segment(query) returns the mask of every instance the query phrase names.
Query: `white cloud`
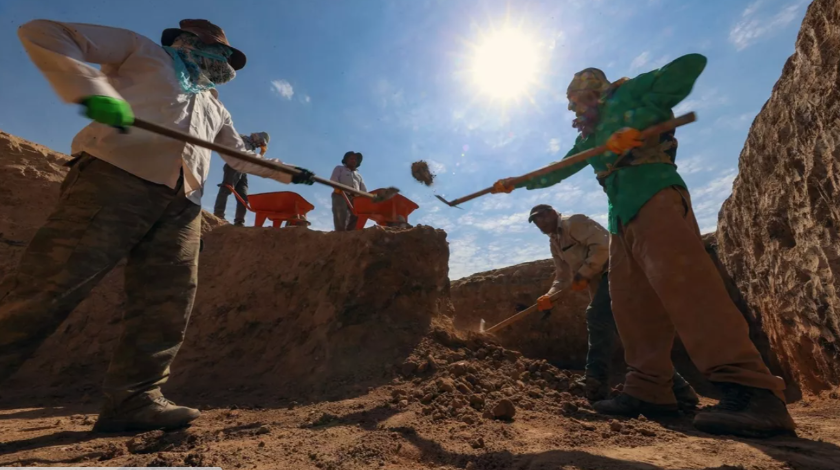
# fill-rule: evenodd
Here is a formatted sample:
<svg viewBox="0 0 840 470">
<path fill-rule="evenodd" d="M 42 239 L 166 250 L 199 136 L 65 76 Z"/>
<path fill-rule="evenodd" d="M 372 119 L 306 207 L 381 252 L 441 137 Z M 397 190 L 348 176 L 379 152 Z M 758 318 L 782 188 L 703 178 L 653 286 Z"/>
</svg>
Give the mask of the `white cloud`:
<svg viewBox="0 0 840 470">
<path fill-rule="evenodd" d="M 294 91 L 292 85 L 288 81 L 284 80 L 273 80 L 271 83 L 272 89 L 282 97 L 290 101 L 294 95 Z"/>
<path fill-rule="evenodd" d="M 721 116 L 715 121 L 715 125 L 717 126 L 735 129 L 740 129 L 749 126 L 757 114 L 755 111 L 733 116 Z"/>
<path fill-rule="evenodd" d="M 555 154 L 559 152 L 560 150 L 560 140 L 557 138 L 551 138 L 549 142 L 548 149 L 551 154 Z"/>
<path fill-rule="evenodd" d="M 523 232 L 528 229 L 528 224 L 527 220 L 529 212 L 525 211 L 503 216 L 495 216 L 484 214 L 478 212 L 462 216 L 458 219 L 458 223 L 462 226 L 469 226 L 496 233 L 516 233 Z"/>
<path fill-rule="evenodd" d="M 301 97 L 301 101 L 305 103 L 309 103 L 311 102 L 311 98 L 309 95 L 305 95 Z"/>
<path fill-rule="evenodd" d="M 719 94 L 717 89 L 711 89 L 692 99 L 687 99 L 678 104 L 673 110 L 674 114 L 678 116 L 691 111 L 695 111 L 703 109 L 708 109 L 727 104 L 729 101 L 727 97 Z"/>
<path fill-rule="evenodd" d="M 710 163 L 708 158 L 703 155 L 698 155 L 687 158 L 679 158 L 676 162 L 679 169 L 679 173 L 683 175 L 688 175 L 698 173 L 711 171 L 715 168 L 714 164 Z"/>
<path fill-rule="evenodd" d="M 630 70 L 633 71 L 640 69 L 644 67 L 648 64 L 650 55 L 649 51 L 645 51 L 632 60 L 630 67 Z"/>
<path fill-rule="evenodd" d="M 527 242 L 521 239 L 514 239 L 483 244 L 475 234 L 468 234 L 461 237 L 453 238 L 450 242 L 450 279 L 455 280 L 479 272 L 496 269 L 531 261 L 550 258 L 549 243 L 547 238 L 541 238 L 536 242 Z"/>
<path fill-rule="evenodd" d="M 446 166 L 442 163 L 434 160 L 428 159 L 430 160 L 426 160 L 427 163 L 431 172 L 436 175 L 442 174 L 446 172 Z"/>
<path fill-rule="evenodd" d="M 455 222 L 446 216 L 441 214 L 436 211 L 430 211 L 415 221 L 411 221 L 412 224 L 418 225 L 420 224 L 442 229 L 447 232 L 453 231 L 456 227 Z"/>
<path fill-rule="evenodd" d="M 729 40 L 739 52 L 756 43 L 762 38 L 776 33 L 797 18 L 799 9 L 805 5 L 807 1 L 799 0 L 784 6 L 774 14 L 761 14 L 765 0 L 757 0 L 746 7 L 742 14 L 740 20 L 730 29 Z"/>
<path fill-rule="evenodd" d="M 724 201 L 728 198 L 731 193 L 734 180 L 737 175 L 737 171 L 734 167 L 718 173 L 717 177 L 711 180 L 699 189 L 691 191 L 692 203 L 693 208 L 697 221 L 702 233 L 706 233 L 716 230 L 719 211 Z"/>
</svg>

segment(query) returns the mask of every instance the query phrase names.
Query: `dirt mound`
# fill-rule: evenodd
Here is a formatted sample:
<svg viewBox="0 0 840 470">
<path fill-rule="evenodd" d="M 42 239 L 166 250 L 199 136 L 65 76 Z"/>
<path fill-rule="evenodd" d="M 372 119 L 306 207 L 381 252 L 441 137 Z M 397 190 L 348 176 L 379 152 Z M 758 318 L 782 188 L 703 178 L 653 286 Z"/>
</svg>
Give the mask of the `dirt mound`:
<svg viewBox="0 0 840 470">
<path fill-rule="evenodd" d="M 782 372 L 790 387 L 800 386 L 804 392 L 816 392 L 840 383 L 840 213 L 840 169 L 838 155 L 840 148 L 837 120 L 840 113 L 840 96 L 837 85 L 840 75 L 840 2 L 833 0 L 815 0 L 809 7 L 796 43 L 795 53 L 788 60 L 770 98 L 754 121 L 740 158 L 739 171 L 731 196 L 724 204 L 720 214 L 718 236 L 721 260 L 741 291 L 750 312 L 768 339 L 773 352 L 773 362 Z"/>
<path fill-rule="evenodd" d="M 185 393 L 233 388 L 238 396 L 250 392 L 276 397 L 310 395 L 326 396 L 347 394 L 346 385 L 359 391 L 390 378 L 389 372 L 404 360 L 430 328 L 433 318 L 451 314 L 448 287 L 448 250 L 444 232 L 427 227 L 399 231 L 374 228 L 346 233 L 309 231 L 303 228 L 281 229 L 243 229 L 230 226 L 215 230 L 205 237 L 206 249 L 201 258 L 198 296 L 184 346 L 176 361 L 171 387 Z"/>
<path fill-rule="evenodd" d="M 205 212 L 203 224 L 205 247 L 200 259 L 200 286 L 185 343 L 173 367 L 175 374 L 167 389 L 178 395 L 216 393 L 205 401 L 222 400 L 229 394 L 240 400 L 258 397 L 277 399 L 315 393 L 328 396 L 364 392 L 368 385 L 390 380 L 390 372 L 407 357 L 429 328 L 433 317 L 452 313 L 448 298 L 448 251 L 444 232 L 425 227 L 405 231 L 373 229 L 345 234 L 314 232 L 301 228 L 277 230 L 233 227 Z M 121 331 L 120 320 L 124 299 L 121 267 L 108 276 L 4 388 L 4 397 L 12 394 L 9 390 L 40 397 L 96 398 L 107 363 Z M 0 137 L 0 229 L 4 243 L 0 243 L 0 277 L 13 269 L 27 242 L 55 204 L 69 157 L 3 133 Z"/>
</svg>

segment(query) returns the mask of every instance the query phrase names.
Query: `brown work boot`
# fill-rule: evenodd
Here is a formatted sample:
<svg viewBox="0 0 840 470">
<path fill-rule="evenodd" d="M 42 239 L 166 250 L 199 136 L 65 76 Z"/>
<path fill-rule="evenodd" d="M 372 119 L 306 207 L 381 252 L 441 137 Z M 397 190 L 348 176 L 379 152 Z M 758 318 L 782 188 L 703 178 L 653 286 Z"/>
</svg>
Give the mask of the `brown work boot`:
<svg viewBox="0 0 840 470">
<path fill-rule="evenodd" d="M 92 431 L 107 433 L 112 432 L 143 431 L 163 429 L 167 430 L 185 427 L 201 415 L 197 409 L 179 406 L 160 395 L 156 398 L 138 398 L 113 408 L 107 405 L 100 414 L 98 419 L 94 426 Z"/>
<path fill-rule="evenodd" d="M 769 437 L 782 434 L 795 435 L 795 424 L 787 410 L 785 403 L 769 390 L 751 387 L 733 383 L 717 383 L 718 387 L 723 391 L 723 397 L 718 404 L 701 411 L 695 416 L 694 425 L 697 429 L 712 434 L 722 434 L 746 437 Z"/>
<path fill-rule="evenodd" d="M 607 415 L 614 415 L 630 417 L 636 417 L 641 414 L 650 417 L 676 415 L 678 412 L 678 404 L 656 404 L 643 401 L 636 398 L 626 393 L 621 393 L 615 398 L 596 402 L 592 405 L 597 413 Z"/>
<path fill-rule="evenodd" d="M 673 388 L 673 392 L 676 398 L 679 408 L 683 410 L 695 410 L 699 403 L 699 397 L 691 385 L 686 382 L 683 386 L 676 386 Z"/>
<path fill-rule="evenodd" d="M 587 376 L 579 379 L 576 383 L 583 388 L 585 398 L 591 403 L 607 399 L 609 396 L 610 388 L 606 380 L 603 381 L 591 376 Z"/>
</svg>

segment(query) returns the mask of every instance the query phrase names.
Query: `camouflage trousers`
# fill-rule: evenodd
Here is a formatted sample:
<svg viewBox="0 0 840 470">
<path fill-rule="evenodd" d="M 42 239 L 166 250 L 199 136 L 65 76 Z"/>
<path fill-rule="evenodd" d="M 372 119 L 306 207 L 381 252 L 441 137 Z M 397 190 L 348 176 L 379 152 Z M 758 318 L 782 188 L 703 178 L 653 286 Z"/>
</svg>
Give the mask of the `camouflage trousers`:
<svg viewBox="0 0 840 470">
<path fill-rule="evenodd" d="M 176 190 L 143 180 L 92 156 L 82 154 L 64 180 L 59 201 L 46 223 L 37 232 L 26 249 L 16 271 L 0 283 L 0 382 L 12 375 L 58 327 L 110 270 L 126 257 L 125 286 L 127 301 L 123 321 L 124 329 L 107 371 L 103 389 L 112 406 L 133 398 L 160 395 L 159 386 L 168 380 L 171 363 L 182 343 L 196 292 L 201 223 L 201 207 L 186 199 L 181 183 Z"/>
</svg>

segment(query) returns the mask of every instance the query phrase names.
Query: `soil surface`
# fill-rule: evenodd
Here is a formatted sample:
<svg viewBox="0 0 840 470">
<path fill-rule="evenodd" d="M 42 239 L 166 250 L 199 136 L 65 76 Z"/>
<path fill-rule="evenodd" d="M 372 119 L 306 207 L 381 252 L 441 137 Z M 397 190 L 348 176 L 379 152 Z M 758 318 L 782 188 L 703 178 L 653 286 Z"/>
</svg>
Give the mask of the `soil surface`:
<svg viewBox="0 0 840 470">
<path fill-rule="evenodd" d="M 221 407 L 202 406 L 203 414 L 192 427 L 178 431 L 112 435 L 90 433 L 97 412 L 94 405 L 42 402 L 30 407 L 4 406 L 0 413 L 0 466 L 218 466 L 223 468 L 354 469 L 528 469 L 599 470 L 622 469 L 651 470 L 701 469 L 710 470 L 826 470 L 840 468 L 840 403 L 837 394 L 802 401 L 790 407 L 799 426 L 798 436 L 760 440 L 710 436 L 692 429 L 691 414 L 665 420 L 613 419 L 595 414 L 579 395 L 574 374 L 477 339 L 463 341 L 443 329 L 436 329 L 411 353 L 391 382 L 338 401 L 255 403 Z"/>
</svg>

